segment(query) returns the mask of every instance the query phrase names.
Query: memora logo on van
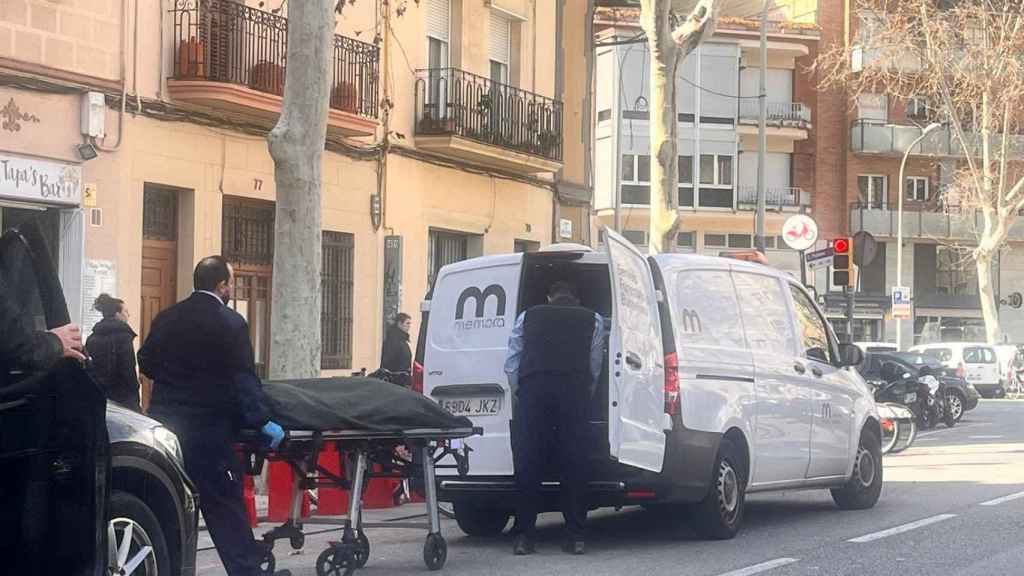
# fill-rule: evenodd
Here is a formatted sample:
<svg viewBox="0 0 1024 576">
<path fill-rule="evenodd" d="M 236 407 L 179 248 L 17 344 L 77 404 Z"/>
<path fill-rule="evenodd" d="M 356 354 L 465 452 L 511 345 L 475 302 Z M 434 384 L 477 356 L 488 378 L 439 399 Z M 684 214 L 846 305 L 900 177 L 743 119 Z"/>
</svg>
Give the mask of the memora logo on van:
<svg viewBox="0 0 1024 576">
<path fill-rule="evenodd" d="M 493 283 L 482 290 L 474 286 L 466 288 L 459 296 L 456 307 L 455 326 L 456 330 L 471 330 L 501 328 L 505 327 L 506 302 L 507 296 L 502 286 Z M 487 302 L 493 298 L 495 302 L 494 315 L 487 315 Z M 471 318 L 466 318 L 467 307 L 473 315 Z"/>
</svg>

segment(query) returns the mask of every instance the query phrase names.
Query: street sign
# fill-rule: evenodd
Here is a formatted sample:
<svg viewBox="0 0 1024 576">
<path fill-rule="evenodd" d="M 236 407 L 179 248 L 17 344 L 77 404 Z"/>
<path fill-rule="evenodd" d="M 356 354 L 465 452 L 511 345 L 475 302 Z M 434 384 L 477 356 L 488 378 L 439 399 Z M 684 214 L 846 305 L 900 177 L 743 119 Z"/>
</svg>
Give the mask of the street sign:
<svg viewBox="0 0 1024 576">
<path fill-rule="evenodd" d="M 806 250 L 814 245 L 818 238 L 818 228 L 816 223 L 811 217 L 801 214 L 796 214 L 787 219 L 782 228 L 782 236 L 786 244 L 793 250 L 802 251 Z"/>
<path fill-rule="evenodd" d="M 835 251 L 831 246 L 827 248 L 807 253 L 805 257 L 808 266 L 812 269 L 815 269 L 832 266 Z"/>
<path fill-rule="evenodd" d="M 912 309 L 910 287 L 893 287 L 891 292 L 892 304 L 892 318 L 897 319 L 908 319 L 912 318 Z"/>
<path fill-rule="evenodd" d="M 854 253 L 854 262 L 857 266 L 862 267 L 870 265 L 874 260 L 878 253 L 877 242 L 871 234 L 865 231 L 860 231 L 853 235 Z"/>
</svg>

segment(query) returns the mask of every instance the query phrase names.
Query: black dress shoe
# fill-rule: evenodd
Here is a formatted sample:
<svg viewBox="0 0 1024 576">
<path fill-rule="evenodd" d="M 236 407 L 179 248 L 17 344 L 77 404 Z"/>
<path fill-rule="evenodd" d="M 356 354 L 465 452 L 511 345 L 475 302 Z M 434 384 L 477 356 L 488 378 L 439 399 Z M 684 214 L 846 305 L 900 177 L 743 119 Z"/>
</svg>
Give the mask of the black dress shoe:
<svg viewBox="0 0 1024 576">
<path fill-rule="evenodd" d="M 513 549 L 514 555 L 521 556 L 534 554 L 535 550 L 535 545 L 533 541 L 530 537 L 523 534 L 515 536 L 514 546 Z"/>
<path fill-rule="evenodd" d="M 585 555 L 585 542 L 581 539 L 568 539 L 563 546 L 563 551 L 569 554 L 576 555 Z"/>
</svg>

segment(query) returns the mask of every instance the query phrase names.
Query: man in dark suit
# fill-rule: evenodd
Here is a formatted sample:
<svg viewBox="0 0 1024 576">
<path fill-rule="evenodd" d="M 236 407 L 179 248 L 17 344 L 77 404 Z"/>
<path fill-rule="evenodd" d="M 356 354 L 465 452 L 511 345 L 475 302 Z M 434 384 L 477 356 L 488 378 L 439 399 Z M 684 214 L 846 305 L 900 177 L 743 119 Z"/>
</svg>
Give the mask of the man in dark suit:
<svg viewBox="0 0 1024 576">
<path fill-rule="evenodd" d="M 223 256 L 210 256 L 200 261 L 194 272 L 194 293 L 187 299 L 160 313 L 153 322 L 150 332 L 138 355 L 140 370 L 155 382 L 149 413 L 179 435 L 184 455 L 186 470 L 199 489 L 201 511 L 227 573 L 231 576 L 254 576 L 261 573 L 259 566 L 267 548 L 255 541 L 248 520 L 243 498 L 243 473 L 233 443 L 241 427 L 261 429 L 275 449 L 283 437 L 282 428 L 271 421 L 261 383 L 255 372 L 253 349 L 246 320 L 229 307 L 233 272 Z"/>
</svg>

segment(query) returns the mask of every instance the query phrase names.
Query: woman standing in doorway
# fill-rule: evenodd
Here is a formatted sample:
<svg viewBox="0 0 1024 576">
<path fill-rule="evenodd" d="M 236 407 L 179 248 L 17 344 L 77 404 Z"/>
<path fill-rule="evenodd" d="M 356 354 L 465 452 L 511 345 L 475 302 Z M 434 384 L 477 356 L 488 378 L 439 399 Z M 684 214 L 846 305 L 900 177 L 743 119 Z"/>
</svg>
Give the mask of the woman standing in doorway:
<svg viewBox="0 0 1024 576">
<path fill-rule="evenodd" d="M 411 317 L 404 313 L 398 313 L 395 318 L 393 324 L 389 326 L 383 343 L 381 361 L 381 368 L 390 372 L 395 375 L 396 379 L 395 383 L 410 388 L 411 382 L 412 355 L 410 344 Z"/>
<path fill-rule="evenodd" d="M 96 324 L 86 343 L 86 350 L 92 360 L 91 373 L 103 387 L 109 399 L 140 413 L 139 382 L 136 370 L 136 358 L 133 344 L 136 334 L 128 323 L 129 316 L 123 301 L 104 293 L 97 298 L 93 308 L 102 314 L 103 319 Z"/>
</svg>

